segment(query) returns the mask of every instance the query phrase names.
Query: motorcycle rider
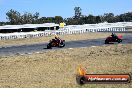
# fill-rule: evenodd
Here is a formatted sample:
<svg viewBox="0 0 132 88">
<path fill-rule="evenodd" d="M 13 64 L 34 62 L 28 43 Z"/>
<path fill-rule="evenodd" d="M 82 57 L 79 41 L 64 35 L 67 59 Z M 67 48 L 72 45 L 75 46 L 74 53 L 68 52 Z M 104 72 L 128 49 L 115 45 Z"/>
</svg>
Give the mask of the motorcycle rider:
<svg viewBox="0 0 132 88">
<path fill-rule="evenodd" d="M 118 39 L 118 36 L 114 33 L 113 32 L 111 36 L 116 39 Z"/>
<path fill-rule="evenodd" d="M 60 43 L 61 43 L 61 39 L 56 35 L 55 36 L 55 40 Z"/>
</svg>

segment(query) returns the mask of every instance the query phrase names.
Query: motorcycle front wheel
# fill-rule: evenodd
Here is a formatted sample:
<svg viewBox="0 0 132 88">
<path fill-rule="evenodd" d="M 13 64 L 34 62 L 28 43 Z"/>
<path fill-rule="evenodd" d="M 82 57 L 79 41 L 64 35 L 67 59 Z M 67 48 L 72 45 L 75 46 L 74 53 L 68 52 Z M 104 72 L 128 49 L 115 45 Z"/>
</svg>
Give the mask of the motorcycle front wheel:
<svg viewBox="0 0 132 88">
<path fill-rule="evenodd" d="M 61 44 L 59 44 L 60 49 L 61 48 L 65 46 L 65 43 Z"/>
<path fill-rule="evenodd" d="M 119 38 L 118 43 L 122 42 L 121 38 L 120 40 Z"/>
</svg>

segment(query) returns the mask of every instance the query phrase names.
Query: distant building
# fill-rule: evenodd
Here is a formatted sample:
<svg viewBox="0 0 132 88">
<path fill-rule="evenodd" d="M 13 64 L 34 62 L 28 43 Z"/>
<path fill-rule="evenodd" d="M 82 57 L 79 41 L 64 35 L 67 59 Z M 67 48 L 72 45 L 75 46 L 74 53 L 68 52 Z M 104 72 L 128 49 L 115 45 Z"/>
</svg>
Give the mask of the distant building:
<svg viewBox="0 0 132 88">
<path fill-rule="evenodd" d="M 38 31 L 52 30 L 58 30 L 59 28 L 59 24 L 51 23 L 45 23 L 43 24 L 31 24 L 17 25 L 10 25 L 0 26 L 0 33 L 7 33 L 20 32 L 25 32 Z"/>
</svg>

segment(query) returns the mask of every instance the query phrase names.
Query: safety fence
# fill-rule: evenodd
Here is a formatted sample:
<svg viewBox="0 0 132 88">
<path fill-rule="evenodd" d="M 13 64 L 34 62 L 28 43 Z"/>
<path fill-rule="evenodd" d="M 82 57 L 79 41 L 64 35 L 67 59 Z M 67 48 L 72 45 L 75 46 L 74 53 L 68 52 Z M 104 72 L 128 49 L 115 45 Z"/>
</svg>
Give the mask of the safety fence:
<svg viewBox="0 0 132 88">
<path fill-rule="evenodd" d="M 123 32 L 128 30 L 124 27 L 113 28 L 115 27 L 112 28 L 93 28 L 89 29 L 91 28 L 87 29 L 85 28 L 79 29 L 73 28 L 75 29 L 65 28 L 67 29 L 63 28 L 65 29 L 55 30 L 46 30 L 42 32 L 24 32 L 26 33 L 22 32 L 16 33 L 0 34 L 0 40 L 16 39 L 25 38 L 32 38 L 37 37 L 50 36 L 55 34 L 59 35 L 74 34 L 79 34 L 93 32 Z"/>
</svg>

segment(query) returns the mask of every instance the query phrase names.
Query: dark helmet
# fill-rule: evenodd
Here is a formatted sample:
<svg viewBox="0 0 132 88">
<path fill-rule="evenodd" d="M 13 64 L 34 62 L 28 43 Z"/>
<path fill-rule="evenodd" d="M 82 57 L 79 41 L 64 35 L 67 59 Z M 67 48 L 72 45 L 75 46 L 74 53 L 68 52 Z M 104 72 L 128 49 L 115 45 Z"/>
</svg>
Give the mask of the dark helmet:
<svg viewBox="0 0 132 88">
<path fill-rule="evenodd" d="M 56 36 L 55 39 L 58 39 Z"/>
</svg>

